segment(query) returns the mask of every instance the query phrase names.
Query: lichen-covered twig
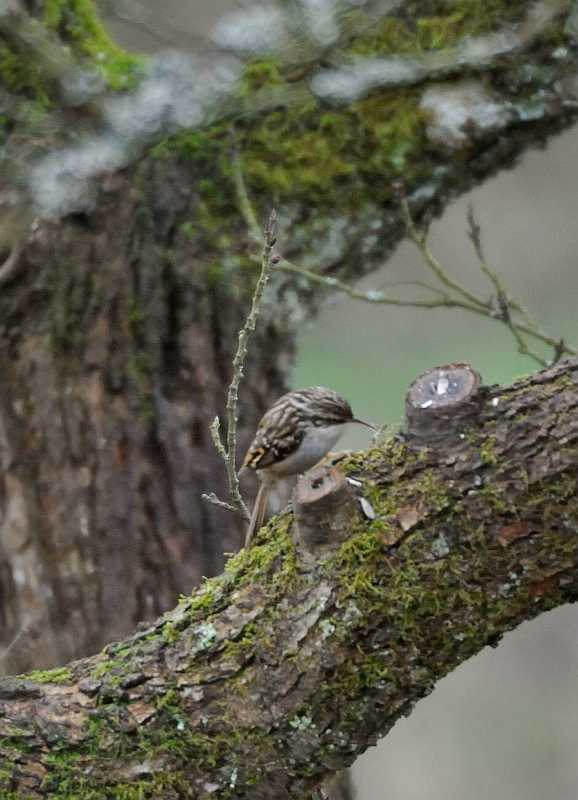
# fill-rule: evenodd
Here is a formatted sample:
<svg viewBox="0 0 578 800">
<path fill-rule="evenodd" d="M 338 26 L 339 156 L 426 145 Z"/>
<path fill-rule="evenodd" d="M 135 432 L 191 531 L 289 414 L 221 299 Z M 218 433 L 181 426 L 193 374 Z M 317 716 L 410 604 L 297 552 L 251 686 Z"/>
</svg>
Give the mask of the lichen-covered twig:
<svg viewBox="0 0 578 800">
<path fill-rule="evenodd" d="M 219 507 L 240 512 L 248 523 L 250 515 L 241 495 L 236 464 L 237 444 L 238 390 L 243 376 L 248 343 L 251 333 L 255 330 L 264 292 L 274 264 L 274 255 L 273 251 L 277 238 L 277 213 L 273 210 L 270 214 L 263 236 L 263 248 L 261 258 L 261 271 L 253 295 L 251 308 L 244 325 L 239 332 L 238 345 L 233 361 L 233 373 L 227 396 L 227 430 L 226 447 L 223 443 L 220 432 L 221 422 L 217 416 L 210 427 L 213 443 L 226 464 L 231 504 L 225 502 L 216 497 L 214 493 L 202 495 L 203 499 Z"/>
</svg>

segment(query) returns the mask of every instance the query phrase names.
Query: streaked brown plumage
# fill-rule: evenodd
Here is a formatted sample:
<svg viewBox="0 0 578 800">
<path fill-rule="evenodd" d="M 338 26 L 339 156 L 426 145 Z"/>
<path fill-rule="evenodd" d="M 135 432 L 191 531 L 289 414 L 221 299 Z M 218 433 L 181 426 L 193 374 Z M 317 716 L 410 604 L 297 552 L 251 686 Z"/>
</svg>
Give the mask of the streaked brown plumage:
<svg viewBox="0 0 578 800">
<path fill-rule="evenodd" d="M 331 449 L 343 431 L 343 426 L 350 422 L 357 422 L 372 427 L 363 421 L 355 419 L 349 403 L 333 390 L 319 386 L 290 392 L 279 398 L 261 419 L 254 439 L 244 459 L 243 468 L 256 469 L 262 482 L 254 507 L 246 538 L 245 545 L 249 543 L 255 531 L 262 525 L 272 485 L 279 480 L 303 473 L 320 461 Z"/>
</svg>

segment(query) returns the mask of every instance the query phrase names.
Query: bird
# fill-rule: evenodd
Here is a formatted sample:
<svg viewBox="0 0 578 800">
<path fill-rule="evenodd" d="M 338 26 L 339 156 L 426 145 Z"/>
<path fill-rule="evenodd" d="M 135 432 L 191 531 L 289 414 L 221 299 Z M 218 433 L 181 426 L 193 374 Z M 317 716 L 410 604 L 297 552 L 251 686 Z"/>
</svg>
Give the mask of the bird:
<svg viewBox="0 0 578 800">
<path fill-rule="evenodd" d="M 249 545 L 255 532 L 262 526 L 271 490 L 277 482 L 305 472 L 319 462 L 332 448 L 348 423 L 358 423 L 375 430 L 371 424 L 355 417 L 348 401 L 332 389 L 320 385 L 288 392 L 278 399 L 261 418 L 254 438 L 246 454 L 240 472 L 249 469 L 256 471 L 261 482 L 245 538 L 245 548 Z"/>
</svg>

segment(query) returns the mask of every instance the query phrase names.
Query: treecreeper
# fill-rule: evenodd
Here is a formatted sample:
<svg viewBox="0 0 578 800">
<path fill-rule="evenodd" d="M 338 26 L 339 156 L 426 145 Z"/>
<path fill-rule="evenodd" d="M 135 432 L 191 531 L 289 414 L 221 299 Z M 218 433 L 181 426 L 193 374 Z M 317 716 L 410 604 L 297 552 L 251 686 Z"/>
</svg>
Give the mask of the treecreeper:
<svg viewBox="0 0 578 800">
<path fill-rule="evenodd" d="M 277 483 L 306 472 L 328 454 L 339 438 L 348 423 L 358 423 L 373 429 L 371 424 L 355 417 L 348 401 L 330 388 L 317 386 L 290 392 L 280 397 L 263 416 L 259 424 L 253 441 L 246 454 L 241 471 L 248 468 L 256 471 L 261 481 L 245 540 L 245 547 L 251 542 L 254 534 L 263 524 L 271 492 Z"/>
</svg>

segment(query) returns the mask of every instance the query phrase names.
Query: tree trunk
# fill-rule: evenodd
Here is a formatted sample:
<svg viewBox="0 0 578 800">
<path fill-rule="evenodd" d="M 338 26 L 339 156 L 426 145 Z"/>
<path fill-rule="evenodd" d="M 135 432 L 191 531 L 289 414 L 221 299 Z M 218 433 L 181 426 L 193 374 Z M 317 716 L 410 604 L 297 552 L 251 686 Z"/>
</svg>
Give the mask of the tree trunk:
<svg viewBox="0 0 578 800">
<path fill-rule="evenodd" d="M 577 358 L 506 388 L 480 388 L 474 372 L 463 365 L 448 365 L 420 379 L 408 397 L 409 426 L 404 436 L 302 479 L 294 495 L 295 519 L 287 512 L 262 530 L 254 546 L 235 556 L 224 573 L 161 619 L 94 657 L 23 679 L 5 679 L 0 685 L 2 779 L 6 798 L 164 798 L 248 798 L 258 800 L 306 798 L 323 779 L 350 763 L 381 736 L 448 672 L 525 620 L 578 597 L 578 362 Z M 316 536 L 301 535 L 311 528 L 316 519 Z"/>
<path fill-rule="evenodd" d="M 216 414 L 222 417 L 231 361 L 254 277 L 251 272 L 233 274 L 228 281 L 215 279 L 208 258 L 186 234 L 186 225 L 199 211 L 190 162 L 150 162 L 135 174 L 116 176 L 94 215 L 38 229 L 22 256 L 17 277 L 3 294 L 0 348 L 2 492 L 2 629 L 8 641 L 23 626 L 33 626 L 25 648 L 15 647 L 9 667 L 21 670 L 38 663 L 53 664 L 99 649 L 102 645 L 175 604 L 180 593 L 223 568 L 223 552 L 239 548 L 242 524 L 233 516 L 201 501 L 201 493 L 213 491 L 226 496 L 224 467 L 210 441 L 209 426 Z M 269 400 L 283 391 L 294 342 L 273 324 L 264 322 L 252 347 L 240 412 L 239 441 L 241 450 L 248 442 Z"/>
</svg>

